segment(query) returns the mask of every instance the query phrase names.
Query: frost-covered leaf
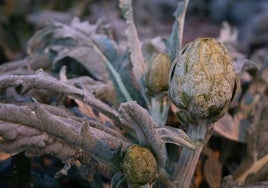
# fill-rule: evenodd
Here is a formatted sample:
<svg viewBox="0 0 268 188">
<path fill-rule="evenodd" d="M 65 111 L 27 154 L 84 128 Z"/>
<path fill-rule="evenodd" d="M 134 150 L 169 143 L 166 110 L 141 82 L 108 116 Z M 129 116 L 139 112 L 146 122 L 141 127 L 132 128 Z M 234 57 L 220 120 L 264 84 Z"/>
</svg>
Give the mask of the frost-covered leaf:
<svg viewBox="0 0 268 188">
<path fill-rule="evenodd" d="M 36 53 L 40 51 L 47 53 L 53 60 L 55 67 L 59 67 L 63 65 L 67 65 L 67 73 L 76 74 L 80 77 L 77 64 L 78 63 L 82 69 L 86 70 L 91 77 L 97 80 L 108 83 L 113 81 L 115 89 L 119 102 L 135 100 L 139 101 L 140 105 L 145 103 L 142 97 L 138 92 L 140 89 L 136 82 L 132 71 L 130 62 L 126 60 L 125 53 L 120 51 L 116 42 L 112 40 L 107 36 L 97 31 L 98 26 L 92 25 L 85 21 L 81 22 L 78 18 L 74 18 L 70 24 L 66 24 L 54 21 L 50 23 L 47 27 L 36 33 L 34 37 L 28 42 L 28 51 L 31 53 Z"/>
<path fill-rule="evenodd" d="M 256 71 L 258 69 L 256 63 L 249 59 L 247 59 L 246 55 L 242 53 L 239 51 L 238 36 L 238 32 L 237 28 L 233 27 L 227 22 L 223 22 L 222 27 L 220 31 L 219 37 L 216 39 L 221 42 L 225 45 L 228 50 L 233 60 L 235 71 L 238 75 L 239 74 L 245 71 L 250 71 L 254 70 Z"/>
<path fill-rule="evenodd" d="M 244 57 L 237 57 L 239 58 L 234 58 L 234 64 L 235 72 L 238 74 L 242 73 L 244 71 L 255 71 L 255 73 L 258 69 L 257 64 L 253 61 Z"/>
<path fill-rule="evenodd" d="M 171 62 L 173 62 L 182 46 L 183 32 L 184 24 L 184 20 L 189 0 L 179 0 L 177 4 L 177 7 L 175 12 L 174 13 L 175 20 L 172 28 L 172 32 L 169 39 L 168 44 L 168 51 Z"/>
<path fill-rule="evenodd" d="M 40 130 L 28 127 L 22 124 L 5 121 L 0 121 L 0 135 L 4 135 L 4 140 L 1 141 L 0 151 L 4 151 L 12 154 L 24 151 L 31 155 L 44 153 L 48 152 L 52 154 L 57 156 L 63 160 L 67 160 L 69 157 L 73 157 L 79 153 L 79 150 L 72 146 L 64 143 L 41 131 Z M 65 147 L 64 151 L 61 151 L 61 147 Z M 7 133 L 8 128 L 10 133 Z M 12 134 L 12 137 L 9 135 Z"/>
<path fill-rule="evenodd" d="M 19 76 L 15 75 L 9 75 L 0 77 L 0 89 L 4 89 L 8 87 L 13 87 L 22 86 L 22 93 L 25 93 L 30 91 L 34 89 L 40 90 L 44 89 L 50 91 L 63 94 L 65 95 L 69 95 L 84 102 L 86 104 L 90 105 L 114 120 L 118 122 L 118 115 L 117 111 L 110 107 L 106 104 L 100 100 L 96 98 L 88 91 L 83 90 L 73 86 L 74 85 L 67 84 L 63 82 L 61 82 L 55 78 L 47 74 L 41 70 L 40 70 L 34 75 L 23 75 Z"/>
<path fill-rule="evenodd" d="M 62 63 L 67 65 L 68 67 L 72 67 L 69 62 L 64 61 L 66 57 L 72 58 L 73 59 L 78 63 L 82 65 L 88 72 L 92 78 L 96 79 L 96 80 L 108 82 L 109 80 L 109 73 L 104 63 L 100 63 L 103 62 L 103 61 L 100 55 L 96 53 L 96 52 L 93 48 L 80 46 L 72 46 L 68 47 L 64 46 L 57 46 L 49 48 L 53 51 L 58 53 L 56 57 L 55 57 L 53 61 L 54 65 L 60 64 L 59 65 L 60 67 Z M 75 72 L 71 70 L 71 68 L 68 69 L 73 73 Z"/>
<path fill-rule="evenodd" d="M 133 72 L 137 82 L 139 82 L 143 75 L 146 68 L 146 66 L 141 49 L 141 44 L 139 40 L 138 35 L 134 21 L 133 14 L 132 5 L 132 1 L 130 0 L 120 0 L 119 2 L 119 6 L 121 9 L 123 13 L 126 20 L 127 28 L 126 32 L 126 36 L 128 40 L 128 45 L 130 56 L 131 61 L 133 68 Z"/>
<path fill-rule="evenodd" d="M 45 70 L 50 68 L 52 66 L 52 62 L 50 60 L 48 56 L 41 54 L 35 54 L 33 55 L 32 55 L 20 60 L 9 62 L 4 63 L 0 65 L 0 75 L 9 74 L 19 75 L 24 74 L 31 74 L 38 69 L 42 68 L 43 69 Z"/>
<path fill-rule="evenodd" d="M 50 10 L 42 10 L 40 11 L 28 14 L 27 17 L 27 21 L 39 28 L 44 27 L 47 23 L 48 21 L 53 20 L 54 20 L 66 23 L 72 20 L 72 16 L 71 14 L 66 12 L 62 12 Z"/>
<path fill-rule="evenodd" d="M 4 136 L 0 146 L 0 151 L 13 152 L 27 150 L 31 151 L 31 144 L 38 148 L 44 148 L 48 145 L 53 145 L 54 140 L 50 138 L 54 138 L 65 144 L 70 145 L 71 148 L 78 149 L 76 153 L 83 152 L 108 166 L 112 170 L 114 169 L 116 164 L 113 164 L 114 160 L 117 156 L 119 154 L 113 151 L 121 149 L 124 151 L 127 147 L 129 143 L 125 142 L 118 137 L 102 129 L 98 129 L 94 122 L 72 116 L 66 109 L 62 109 L 58 107 L 43 105 L 36 102 L 33 104 L 20 105 L 8 104 L 0 104 L 0 119 L 3 124 L 0 124 L 0 136 Z M 63 152 L 58 149 L 58 153 Z"/>
</svg>

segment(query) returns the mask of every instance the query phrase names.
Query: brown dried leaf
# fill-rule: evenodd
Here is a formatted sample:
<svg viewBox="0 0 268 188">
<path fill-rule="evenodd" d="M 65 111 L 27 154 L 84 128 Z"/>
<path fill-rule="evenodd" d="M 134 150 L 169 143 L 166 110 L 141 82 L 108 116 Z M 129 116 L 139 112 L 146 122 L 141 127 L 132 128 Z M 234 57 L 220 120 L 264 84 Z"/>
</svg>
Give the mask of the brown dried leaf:
<svg viewBox="0 0 268 188">
<path fill-rule="evenodd" d="M 203 151 L 203 153 L 207 156 L 207 160 L 205 161 L 204 168 L 204 175 L 207 182 L 210 188 L 216 188 L 220 187 L 221 180 L 222 176 L 222 165 L 219 160 L 219 153 L 213 151 L 207 147 L 205 147 Z"/>
<path fill-rule="evenodd" d="M 11 157 L 15 154 L 17 153 L 8 153 L 0 152 L 0 163 L 1 163 Z"/>
</svg>

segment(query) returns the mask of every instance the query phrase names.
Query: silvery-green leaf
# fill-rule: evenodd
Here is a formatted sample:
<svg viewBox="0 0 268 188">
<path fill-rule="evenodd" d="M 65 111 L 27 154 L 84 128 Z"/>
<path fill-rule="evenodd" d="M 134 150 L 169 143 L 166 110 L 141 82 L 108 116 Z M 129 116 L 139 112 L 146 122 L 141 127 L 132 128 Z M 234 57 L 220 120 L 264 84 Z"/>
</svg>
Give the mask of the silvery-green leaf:
<svg viewBox="0 0 268 188">
<path fill-rule="evenodd" d="M 92 40 L 97 48 L 100 50 L 107 59 L 106 64 L 107 67 L 110 72 L 111 78 L 117 91 L 121 91 L 122 92 L 118 92 L 118 96 L 121 100 L 120 99 L 121 102 L 134 100 L 138 101 L 139 104 L 144 105 L 145 103 L 140 93 L 140 88 L 137 83 L 132 69 L 132 65 L 127 57 L 125 52 L 119 52 L 119 50 L 117 44 L 106 36 L 102 35 L 94 35 L 96 34 L 92 35 Z"/>
<path fill-rule="evenodd" d="M 67 22 L 71 21 L 73 16 L 68 12 L 63 12 L 51 10 L 39 10 L 41 11 L 31 13 L 27 15 L 26 16 L 28 22 L 34 25 L 38 28 L 40 28 L 46 26 L 47 22 L 50 20 L 56 20 L 62 22 Z"/>
<path fill-rule="evenodd" d="M 144 100 L 138 91 L 140 89 L 133 75 L 130 62 L 126 60 L 124 52 L 120 52 L 116 43 L 105 35 L 97 33 L 97 26 L 91 25 L 87 22 L 80 22 L 78 18 L 74 18 L 70 25 L 54 21 L 50 23 L 47 27 L 37 33 L 28 43 L 28 50 L 32 53 L 40 50 L 48 54 L 53 60 L 54 64 L 58 66 L 67 65 L 67 71 L 76 73 L 79 66 L 75 66 L 76 62 L 90 74 L 94 79 L 108 83 L 111 79 L 114 84 L 119 102 L 137 100 L 140 104 L 144 104 Z"/>
<path fill-rule="evenodd" d="M 85 21 L 82 22 L 78 19 L 80 18 L 75 17 L 71 22 L 69 25 L 59 22 L 53 21 L 52 24 L 54 25 L 55 29 L 53 32 L 53 38 L 70 38 L 79 41 L 82 39 L 86 39 L 86 36 L 88 36 L 96 31 L 97 27 L 94 25 L 89 24 L 89 22 Z M 82 40 L 81 42 L 83 42 Z"/>
<path fill-rule="evenodd" d="M 62 61 L 64 61 L 64 58 L 68 57 L 73 59 L 78 63 L 82 65 L 89 73 L 92 77 L 93 78 L 100 81 L 108 82 L 109 80 L 109 73 L 107 69 L 107 68 L 103 62 L 103 60 L 100 55 L 95 52 L 95 50 L 90 47 L 84 46 L 52 46 L 51 49 L 52 50 L 58 53 L 56 57 L 55 57 L 53 61 L 54 65 L 61 64 Z M 67 61 L 67 65 L 68 67 L 68 63 Z"/>
<path fill-rule="evenodd" d="M 131 61 L 133 68 L 133 73 L 137 82 L 139 82 L 146 68 L 146 66 L 141 49 L 141 44 L 139 40 L 138 35 L 134 21 L 133 14 L 132 5 L 132 1 L 130 0 L 120 0 L 119 2 L 119 6 L 121 9 L 126 20 L 127 27 L 126 32 L 126 36 L 128 40 L 128 45 L 130 56 Z"/>
<path fill-rule="evenodd" d="M 96 98 L 88 91 L 83 90 L 73 86 L 73 85 L 62 82 L 53 77 L 48 74 L 47 74 L 42 70 L 38 70 L 35 75 L 5 75 L 1 77 L 0 78 L 0 89 L 4 89 L 8 87 L 15 87 L 20 86 L 22 87 L 21 92 L 24 93 L 28 92 L 31 90 L 35 89 L 40 90 L 44 89 L 48 91 L 51 91 L 68 95 L 80 100 L 84 103 L 86 104 L 94 107 L 101 112 L 102 112 L 113 120 L 118 121 L 118 112 L 100 100 Z"/>
<path fill-rule="evenodd" d="M 171 62 L 175 59 L 178 53 L 181 48 L 182 44 L 183 31 L 184 25 L 184 20 L 186 12 L 187 7 L 189 2 L 189 0 L 179 0 L 177 4 L 177 7 L 175 12 L 174 13 L 175 21 L 172 28 L 172 32 L 169 39 L 168 46 L 168 51 Z"/>
</svg>

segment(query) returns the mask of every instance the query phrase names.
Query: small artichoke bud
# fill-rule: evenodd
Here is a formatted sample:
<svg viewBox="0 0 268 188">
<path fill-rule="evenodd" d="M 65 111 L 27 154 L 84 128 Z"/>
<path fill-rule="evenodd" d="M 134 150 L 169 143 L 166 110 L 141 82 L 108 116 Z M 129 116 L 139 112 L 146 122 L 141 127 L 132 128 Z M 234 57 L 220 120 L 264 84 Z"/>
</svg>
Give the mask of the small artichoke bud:
<svg viewBox="0 0 268 188">
<path fill-rule="evenodd" d="M 157 178 L 157 164 L 156 160 L 154 156 L 149 149 L 144 148 L 136 145 L 131 145 L 127 150 L 124 155 L 122 166 L 122 170 L 124 175 L 129 182 L 134 186 L 139 186 L 154 182 Z"/>
<path fill-rule="evenodd" d="M 159 54 L 155 56 L 148 66 L 147 71 L 145 75 L 145 85 L 150 95 L 155 96 L 162 92 L 163 91 L 167 91 L 168 89 L 168 78 L 169 72 L 171 65 L 171 63 L 167 54 L 163 53 L 159 53 Z"/>
<path fill-rule="evenodd" d="M 238 82 L 237 76 L 235 73 L 232 59 L 224 46 L 219 42 L 212 38 L 198 38 L 184 47 L 181 53 L 174 61 L 170 70 L 169 87 L 169 94 L 171 99 L 180 110 L 179 118 L 185 122 L 192 123 L 196 123 L 202 120 L 207 120 L 208 124 L 216 121 L 223 116 L 230 103 L 235 95 Z"/>
</svg>

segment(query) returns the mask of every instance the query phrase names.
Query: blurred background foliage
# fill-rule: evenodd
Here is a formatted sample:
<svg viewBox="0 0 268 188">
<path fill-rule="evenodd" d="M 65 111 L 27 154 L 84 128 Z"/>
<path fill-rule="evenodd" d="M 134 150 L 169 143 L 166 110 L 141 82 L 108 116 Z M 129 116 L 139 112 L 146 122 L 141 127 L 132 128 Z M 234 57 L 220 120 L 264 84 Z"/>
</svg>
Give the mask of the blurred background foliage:
<svg viewBox="0 0 268 188">
<path fill-rule="evenodd" d="M 122 16 L 117 6 L 118 0 L 79 0 L 75 1 L 67 0 L 58 0 L 54 1 L 50 0 L 0 0 L 0 63 L 21 58 L 27 54 L 26 49 L 27 40 L 32 36 L 35 31 L 43 27 L 51 19 L 67 23 L 75 16 L 93 23 L 104 22 L 114 29 L 113 35 L 118 39 L 122 39 L 125 26 Z M 200 36 L 210 36 L 214 37 L 218 36 L 219 30 L 223 21 L 229 22 L 232 26 L 236 26 L 239 30 L 239 40 L 242 45 L 241 49 L 247 52 L 251 50 L 267 44 L 267 16 L 268 2 L 264 0 L 253 1 L 249 0 L 191 0 L 186 15 L 184 43 Z M 135 0 L 133 4 L 134 6 L 134 16 L 141 39 L 146 39 L 155 37 L 160 35 L 168 36 L 171 30 L 171 26 L 173 22 L 173 15 L 176 5 L 176 0 L 149 0 L 145 1 L 139 0 Z"/>
</svg>

